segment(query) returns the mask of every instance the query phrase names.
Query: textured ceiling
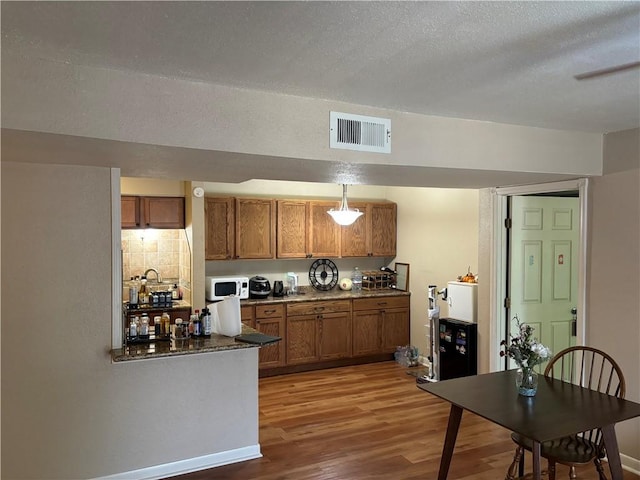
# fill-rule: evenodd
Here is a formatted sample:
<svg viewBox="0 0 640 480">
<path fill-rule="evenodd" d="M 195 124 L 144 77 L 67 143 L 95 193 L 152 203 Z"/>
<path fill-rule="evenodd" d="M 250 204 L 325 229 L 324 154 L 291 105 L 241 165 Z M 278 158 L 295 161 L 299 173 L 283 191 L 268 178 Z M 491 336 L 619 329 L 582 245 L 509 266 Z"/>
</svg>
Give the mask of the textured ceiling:
<svg viewBox="0 0 640 480">
<path fill-rule="evenodd" d="M 606 133 L 640 126 L 640 69 L 579 82 L 573 75 L 640 60 L 640 2 L 578 2 L 2 2 L 2 52 L 75 64 L 83 64 L 324 99 L 330 99 L 417 113 L 562 129 Z"/>
</svg>

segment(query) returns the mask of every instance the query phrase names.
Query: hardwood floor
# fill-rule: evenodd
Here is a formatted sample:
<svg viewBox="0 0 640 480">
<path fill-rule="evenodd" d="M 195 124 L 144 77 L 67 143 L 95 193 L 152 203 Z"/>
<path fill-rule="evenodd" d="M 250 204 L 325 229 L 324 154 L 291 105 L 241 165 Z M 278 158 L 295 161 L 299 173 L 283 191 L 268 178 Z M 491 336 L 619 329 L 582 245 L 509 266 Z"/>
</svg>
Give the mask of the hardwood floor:
<svg viewBox="0 0 640 480">
<path fill-rule="evenodd" d="M 254 480 L 357 480 L 361 479 L 418 480 L 432 480 L 436 478 L 449 412 L 448 404 L 416 388 L 415 377 L 407 374 L 407 370 L 394 362 L 377 363 L 260 379 L 260 441 L 263 458 L 179 476 L 173 479 L 194 480 L 249 479 Z M 449 476 L 449 480 L 503 480 L 515 448 L 507 430 L 470 413 L 464 412 Z M 595 468 L 591 465 L 578 470 L 579 480 L 598 480 Z M 560 466 L 557 479 L 568 479 L 567 470 Z M 624 480 L 636 480 L 640 477 L 625 472 Z"/>
</svg>

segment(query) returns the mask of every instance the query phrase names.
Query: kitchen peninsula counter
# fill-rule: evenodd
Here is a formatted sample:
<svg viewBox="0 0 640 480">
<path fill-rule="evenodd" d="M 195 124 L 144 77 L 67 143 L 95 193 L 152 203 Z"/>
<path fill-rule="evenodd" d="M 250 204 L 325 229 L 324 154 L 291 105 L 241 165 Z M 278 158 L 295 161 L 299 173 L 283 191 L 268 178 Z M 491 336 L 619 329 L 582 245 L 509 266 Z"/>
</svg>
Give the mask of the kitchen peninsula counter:
<svg viewBox="0 0 640 480">
<path fill-rule="evenodd" d="M 411 296 L 410 292 L 393 289 L 363 290 L 357 293 L 350 291 L 346 291 L 335 288 L 329 291 L 319 291 L 312 287 L 304 286 L 299 294 L 291 295 L 286 295 L 282 297 L 274 297 L 271 295 L 264 299 L 247 299 L 241 300 L 241 305 L 266 305 L 271 304 L 313 301 L 326 300 L 351 300 L 365 298 L 370 298 L 396 296 Z"/>
<path fill-rule="evenodd" d="M 229 337 L 216 334 L 213 334 L 209 337 L 192 337 L 188 339 L 180 340 L 165 340 L 149 343 L 131 344 L 111 351 L 111 356 L 114 363 L 127 361 L 177 356 L 233 350 L 259 347 L 260 345 L 237 341 L 234 337 Z M 254 329 L 243 324 L 242 334 L 255 333 L 259 333 Z"/>
</svg>

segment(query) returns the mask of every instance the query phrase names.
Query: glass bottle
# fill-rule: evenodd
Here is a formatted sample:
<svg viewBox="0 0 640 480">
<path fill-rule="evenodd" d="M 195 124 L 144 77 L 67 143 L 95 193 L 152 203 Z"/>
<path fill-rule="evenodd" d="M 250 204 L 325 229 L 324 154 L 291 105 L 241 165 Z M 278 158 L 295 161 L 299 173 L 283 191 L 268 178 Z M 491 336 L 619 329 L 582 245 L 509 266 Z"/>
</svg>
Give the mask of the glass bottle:
<svg viewBox="0 0 640 480">
<path fill-rule="evenodd" d="M 352 291 L 357 293 L 361 291 L 362 289 L 362 279 L 363 281 L 362 273 L 357 266 L 356 268 L 355 266 L 354 271 L 352 277 Z"/>
</svg>

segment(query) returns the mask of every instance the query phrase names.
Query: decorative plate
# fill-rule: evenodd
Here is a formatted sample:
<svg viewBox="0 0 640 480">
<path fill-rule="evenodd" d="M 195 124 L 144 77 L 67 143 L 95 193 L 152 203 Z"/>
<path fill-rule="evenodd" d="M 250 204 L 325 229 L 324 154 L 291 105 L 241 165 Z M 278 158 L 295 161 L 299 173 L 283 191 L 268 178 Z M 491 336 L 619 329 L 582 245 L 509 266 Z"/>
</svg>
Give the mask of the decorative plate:
<svg viewBox="0 0 640 480">
<path fill-rule="evenodd" d="M 312 263 L 309 272 L 309 279 L 312 286 L 318 290 L 326 291 L 332 289 L 338 283 L 338 270 L 334 262 L 328 259 L 318 259 Z"/>
</svg>

